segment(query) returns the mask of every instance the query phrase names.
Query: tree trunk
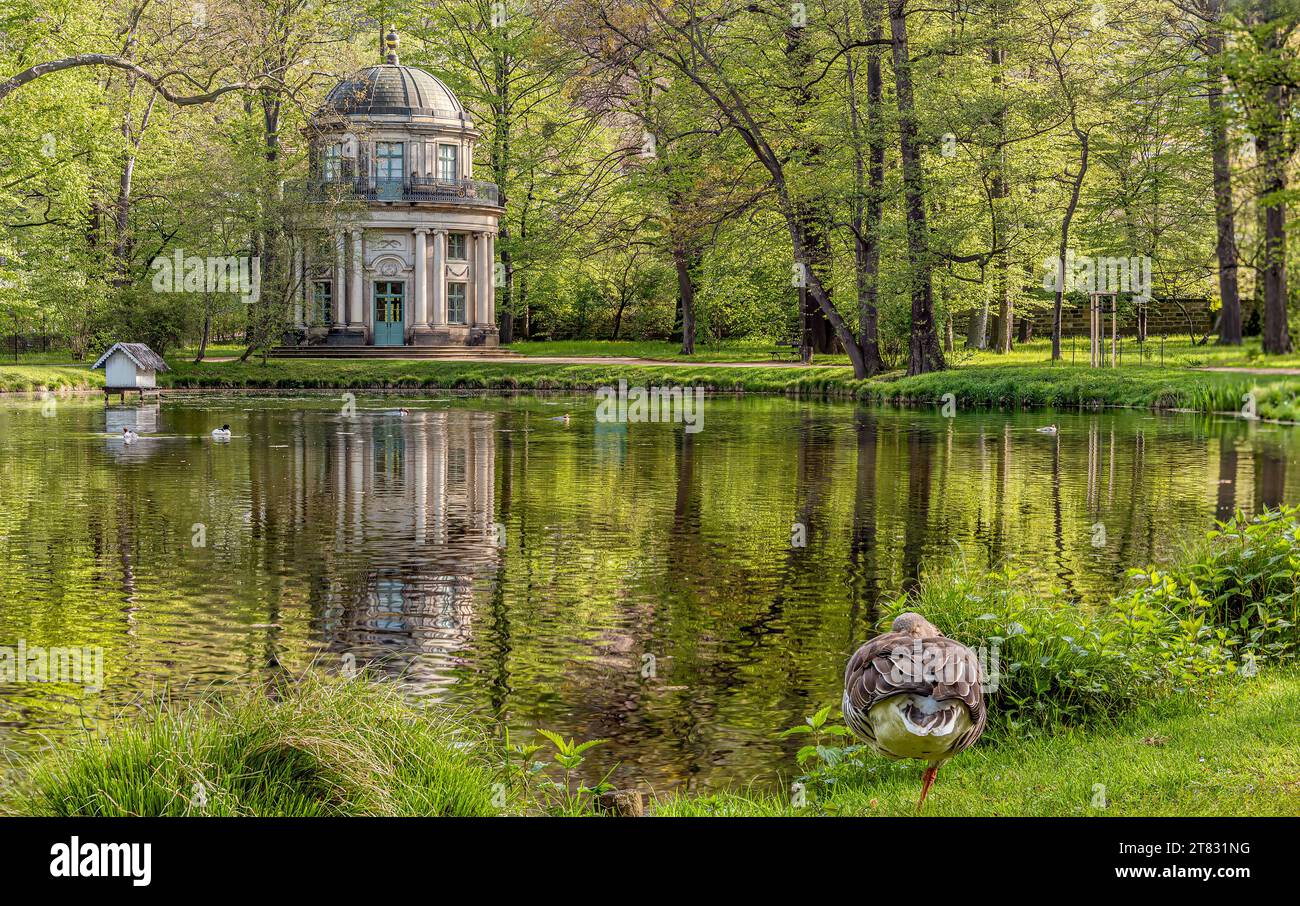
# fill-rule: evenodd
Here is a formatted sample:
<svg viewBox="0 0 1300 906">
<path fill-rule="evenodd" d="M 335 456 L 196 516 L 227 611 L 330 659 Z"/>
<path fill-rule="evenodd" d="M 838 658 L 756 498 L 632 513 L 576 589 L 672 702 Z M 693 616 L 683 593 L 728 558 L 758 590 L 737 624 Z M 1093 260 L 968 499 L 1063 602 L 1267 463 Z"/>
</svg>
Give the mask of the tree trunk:
<svg viewBox="0 0 1300 906">
<path fill-rule="evenodd" d="M 996 251 L 996 245 L 1006 245 L 1006 231 L 1005 200 L 1011 194 L 1006 172 L 1006 121 L 1003 86 L 1003 68 L 1005 64 L 1005 51 L 996 37 L 989 45 L 989 61 L 993 68 L 992 83 L 997 94 L 994 120 L 997 143 L 990 189 L 994 230 L 995 254 L 994 266 L 1000 325 L 1007 325 L 1005 336 L 998 336 L 997 353 L 1009 353 L 1011 349 L 1011 334 L 1013 299 L 1010 280 L 1010 254 L 1008 250 Z M 977 312 L 968 333 L 968 346 L 982 349 L 987 347 L 987 331 L 988 305 L 986 300 Z M 994 4 L 991 10 L 995 35 L 1001 25 L 998 6 Z"/>
<path fill-rule="evenodd" d="M 695 324 L 694 285 L 693 268 L 697 254 L 680 242 L 674 242 L 672 251 L 678 286 L 678 304 L 681 314 L 681 353 L 692 356 L 695 352 L 696 329 Z"/>
<path fill-rule="evenodd" d="M 1261 193 L 1265 224 L 1261 278 L 1263 286 L 1263 351 L 1267 354 L 1285 354 L 1291 350 L 1288 322 L 1286 275 L 1286 205 L 1284 195 L 1287 187 L 1285 139 L 1281 125 L 1285 112 L 1281 107 L 1281 87 L 1272 85 L 1268 90 L 1269 106 L 1267 128 L 1261 129 L 1257 139 L 1264 174 Z"/>
<path fill-rule="evenodd" d="M 855 273 L 859 315 L 858 342 L 862 350 L 867 374 L 872 377 L 884 370 L 879 344 L 878 312 L 880 239 L 883 217 L 883 189 L 885 152 L 883 119 L 883 82 L 879 44 L 868 47 L 866 59 L 867 105 L 865 129 L 867 152 L 865 162 L 862 152 L 863 143 L 859 136 L 860 121 L 856 85 L 856 67 L 851 61 L 848 72 L 850 119 L 854 141 L 855 195 L 853 208 L 855 257 Z M 860 0 L 861 12 L 871 40 L 878 41 L 884 36 L 880 9 L 868 0 Z"/>
<path fill-rule="evenodd" d="M 500 345 L 507 345 L 514 340 L 514 332 L 515 322 L 513 289 L 514 285 L 514 269 L 513 258 L 503 242 L 500 253 L 503 269 L 503 276 L 501 318 L 499 341 Z M 506 231 L 503 225 L 499 237 L 502 241 L 506 238 Z"/>
<path fill-rule="evenodd" d="M 911 272 L 911 325 L 908 374 L 913 375 L 944 369 L 945 364 L 936 329 L 928 230 L 925 206 L 925 184 L 918 141 L 918 127 L 913 95 L 906 23 L 904 8 L 906 0 L 891 0 L 889 10 L 897 103 L 899 114 L 899 136 L 906 204 L 908 249 Z"/>
<path fill-rule="evenodd" d="M 1072 112 L 1071 117 L 1073 130 L 1080 143 L 1080 166 L 1071 186 L 1071 194 L 1061 225 L 1057 264 L 1057 282 L 1054 301 L 1052 333 L 1052 360 L 1061 360 L 1061 347 L 1063 304 L 1065 285 L 1068 276 L 1065 272 L 1070 227 L 1080 199 L 1081 188 L 1087 172 L 1089 163 L 1089 133 L 1080 130 L 1074 121 Z"/>
<path fill-rule="evenodd" d="M 817 271 L 827 297 L 832 294 L 828 280 L 831 260 L 830 247 L 821 207 L 797 201 L 794 214 L 800 223 L 807 251 L 806 266 Z M 786 29 L 785 54 L 791 69 L 799 81 L 791 93 L 796 122 L 802 123 L 816 100 L 811 89 L 803 81 L 807 69 L 813 61 L 813 49 L 805 34 L 806 28 L 793 25 Z M 812 350 L 818 354 L 834 352 L 835 336 L 829 320 L 811 294 L 804 294 L 801 320 L 805 327 L 805 335 L 810 337 Z M 808 131 L 795 128 L 794 133 L 799 146 L 796 156 L 799 166 L 812 174 L 821 168 L 822 148 L 818 142 L 807 139 Z"/>
<path fill-rule="evenodd" d="M 1224 50 L 1222 29 L 1216 24 L 1210 24 L 1207 39 L 1208 98 L 1211 117 L 1211 135 L 1217 242 L 1216 251 L 1219 272 L 1218 277 L 1221 301 L 1221 313 L 1219 325 L 1219 343 L 1225 345 L 1242 345 L 1242 315 L 1238 284 L 1235 227 L 1227 121 L 1223 103 L 1223 74 L 1220 56 Z"/>
</svg>

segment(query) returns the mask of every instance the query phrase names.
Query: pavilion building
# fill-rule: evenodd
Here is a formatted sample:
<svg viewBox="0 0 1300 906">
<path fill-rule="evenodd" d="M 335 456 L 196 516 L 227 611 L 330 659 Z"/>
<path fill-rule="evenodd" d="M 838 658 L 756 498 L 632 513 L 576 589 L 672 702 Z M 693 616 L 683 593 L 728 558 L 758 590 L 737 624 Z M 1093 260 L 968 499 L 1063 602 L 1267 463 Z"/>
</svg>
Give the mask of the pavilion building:
<svg viewBox="0 0 1300 906">
<path fill-rule="evenodd" d="M 473 180 L 474 148 L 480 133 L 463 105 L 443 82 L 424 70 L 399 64 L 396 33 L 388 32 L 386 63 L 361 70 L 334 87 L 311 123 L 311 170 L 295 235 L 291 344 L 300 346 L 451 347 L 496 347 L 498 343 L 495 309 L 495 239 L 503 212 L 496 184 Z"/>
</svg>

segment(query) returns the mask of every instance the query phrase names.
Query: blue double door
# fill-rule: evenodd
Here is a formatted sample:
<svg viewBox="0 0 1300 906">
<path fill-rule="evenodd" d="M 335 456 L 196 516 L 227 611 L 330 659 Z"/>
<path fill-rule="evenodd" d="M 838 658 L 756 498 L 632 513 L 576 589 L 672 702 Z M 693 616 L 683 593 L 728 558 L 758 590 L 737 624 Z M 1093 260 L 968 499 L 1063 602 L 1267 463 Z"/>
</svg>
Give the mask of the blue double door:
<svg viewBox="0 0 1300 906">
<path fill-rule="evenodd" d="M 404 320 L 405 304 L 405 283 L 401 281 L 376 281 L 373 286 L 374 310 L 374 335 L 373 342 L 375 346 L 401 346 L 405 344 Z"/>
</svg>

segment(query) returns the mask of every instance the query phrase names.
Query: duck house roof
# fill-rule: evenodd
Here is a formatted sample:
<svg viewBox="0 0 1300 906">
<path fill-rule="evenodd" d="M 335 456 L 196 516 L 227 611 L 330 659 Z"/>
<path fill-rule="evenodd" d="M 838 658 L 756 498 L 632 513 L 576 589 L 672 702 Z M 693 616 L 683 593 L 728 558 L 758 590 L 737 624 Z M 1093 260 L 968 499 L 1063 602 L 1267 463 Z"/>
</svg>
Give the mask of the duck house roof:
<svg viewBox="0 0 1300 906">
<path fill-rule="evenodd" d="M 108 359 L 117 351 L 122 351 L 139 369 L 165 372 L 170 370 L 162 357 L 150 349 L 145 343 L 115 343 L 92 365 L 92 370 L 101 368 Z"/>
</svg>

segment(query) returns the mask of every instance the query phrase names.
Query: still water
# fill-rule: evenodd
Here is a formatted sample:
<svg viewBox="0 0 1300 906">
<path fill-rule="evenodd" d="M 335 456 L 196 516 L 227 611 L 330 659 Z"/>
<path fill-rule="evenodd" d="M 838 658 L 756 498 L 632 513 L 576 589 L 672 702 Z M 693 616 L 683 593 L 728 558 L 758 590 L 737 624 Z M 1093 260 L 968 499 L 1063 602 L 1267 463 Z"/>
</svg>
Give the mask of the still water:
<svg viewBox="0 0 1300 906">
<path fill-rule="evenodd" d="M 979 566 L 1015 565 L 1086 605 L 1104 600 L 1129 567 L 1167 558 L 1222 516 L 1300 499 L 1300 429 L 1214 418 L 1129 412 L 1097 414 L 935 414 L 761 398 L 709 398 L 699 434 L 672 424 L 602 424 L 591 397 L 472 397 L 446 395 L 358 400 L 353 418 L 330 396 L 173 398 L 159 406 L 108 408 L 90 401 L 0 401 L 0 646 L 102 646 L 104 690 L 31 683 L 0 685 L 0 750 L 23 754 L 104 723 L 164 689 L 197 690 L 216 682 L 319 662 L 331 670 L 351 660 L 405 683 L 414 695 L 456 703 L 520 732 L 541 726 L 581 738 L 606 738 L 591 761 L 659 789 L 717 787 L 788 773 L 796 742 L 775 736 L 821 704 L 837 702 L 845 658 L 870 632 L 880 604 L 915 584 L 927 565 L 960 556 Z M 208 433 L 225 422 L 234 430 L 230 443 L 215 443 Z M 1050 419 L 1061 425 L 1055 438 L 1033 430 Z M 141 434 L 129 447 L 119 437 L 125 424 Z"/>
</svg>

